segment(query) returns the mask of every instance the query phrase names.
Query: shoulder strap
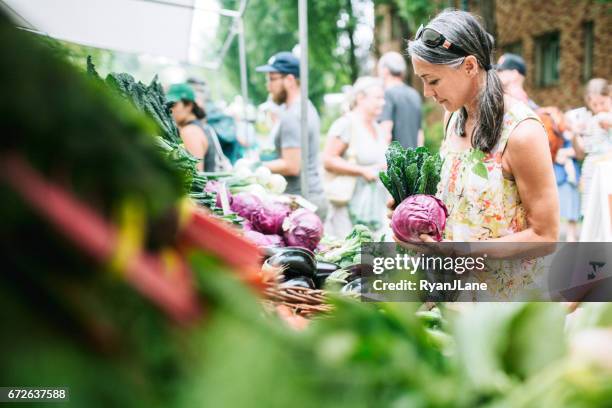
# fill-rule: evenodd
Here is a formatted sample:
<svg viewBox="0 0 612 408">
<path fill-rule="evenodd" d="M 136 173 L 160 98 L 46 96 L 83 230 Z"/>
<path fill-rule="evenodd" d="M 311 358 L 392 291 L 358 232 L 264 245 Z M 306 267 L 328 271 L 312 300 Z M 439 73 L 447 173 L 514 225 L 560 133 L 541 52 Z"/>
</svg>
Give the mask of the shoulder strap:
<svg viewBox="0 0 612 408">
<path fill-rule="evenodd" d="M 544 131 L 546 132 L 544 125 L 538 116 L 530 109 L 525 105 L 517 104 L 516 106 L 504 114 L 504 125 L 502 129 L 502 134 L 495 150 L 504 153 L 509 139 L 515 128 L 522 122 L 526 120 L 535 120 L 542 125 Z M 512 117 L 507 119 L 505 115 L 509 115 Z"/>
<path fill-rule="evenodd" d="M 206 128 L 209 132 L 210 139 L 212 140 L 213 144 L 216 154 L 217 157 L 225 163 L 229 163 L 229 160 L 224 154 L 218 138 L 218 136 L 216 132 L 213 127 L 208 124 L 205 124 Z"/>
</svg>

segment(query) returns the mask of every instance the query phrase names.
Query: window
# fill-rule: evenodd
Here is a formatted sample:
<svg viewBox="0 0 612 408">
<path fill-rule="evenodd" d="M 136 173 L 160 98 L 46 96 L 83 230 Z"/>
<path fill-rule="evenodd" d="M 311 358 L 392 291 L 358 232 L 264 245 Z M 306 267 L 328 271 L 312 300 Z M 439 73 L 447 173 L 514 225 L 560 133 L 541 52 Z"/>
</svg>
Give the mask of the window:
<svg viewBox="0 0 612 408">
<path fill-rule="evenodd" d="M 536 77 L 536 85 L 542 87 L 554 85 L 559 82 L 560 64 L 560 37 L 559 32 L 553 32 L 535 38 L 535 55 Z"/>
<path fill-rule="evenodd" d="M 582 69 L 582 78 L 583 82 L 587 82 L 592 77 L 593 59 L 594 35 L 594 30 L 593 21 L 583 23 L 583 33 L 584 55 L 584 61 Z"/>
<path fill-rule="evenodd" d="M 503 54 L 508 53 L 510 53 L 518 55 L 522 57 L 523 55 L 523 50 L 522 41 L 518 41 L 516 42 L 507 44 L 503 46 L 502 45 L 502 50 Z"/>
</svg>

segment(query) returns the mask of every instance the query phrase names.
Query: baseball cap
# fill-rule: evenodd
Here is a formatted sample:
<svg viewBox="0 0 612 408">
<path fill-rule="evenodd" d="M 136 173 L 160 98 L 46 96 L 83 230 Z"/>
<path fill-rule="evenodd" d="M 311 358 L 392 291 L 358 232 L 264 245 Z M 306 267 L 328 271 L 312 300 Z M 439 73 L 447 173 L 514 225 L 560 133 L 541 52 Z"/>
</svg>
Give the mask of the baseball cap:
<svg viewBox="0 0 612 408">
<path fill-rule="evenodd" d="M 174 84 L 169 87 L 166 97 L 167 103 L 175 103 L 179 101 L 184 100 L 195 102 L 195 93 L 193 89 L 189 84 L 185 83 L 180 83 L 178 84 Z"/>
<path fill-rule="evenodd" d="M 295 55 L 290 52 L 280 52 L 276 54 L 270 58 L 267 65 L 263 65 L 256 68 L 256 72 L 276 72 L 286 74 L 291 74 L 298 78 L 299 78 L 299 71 L 300 61 Z"/>
<path fill-rule="evenodd" d="M 496 66 L 496 70 L 500 71 L 509 70 L 517 70 L 521 75 L 526 76 L 526 65 L 524 59 L 518 55 L 509 53 L 505 53 L 501 58 L 502 62 Z"/>
</svg>

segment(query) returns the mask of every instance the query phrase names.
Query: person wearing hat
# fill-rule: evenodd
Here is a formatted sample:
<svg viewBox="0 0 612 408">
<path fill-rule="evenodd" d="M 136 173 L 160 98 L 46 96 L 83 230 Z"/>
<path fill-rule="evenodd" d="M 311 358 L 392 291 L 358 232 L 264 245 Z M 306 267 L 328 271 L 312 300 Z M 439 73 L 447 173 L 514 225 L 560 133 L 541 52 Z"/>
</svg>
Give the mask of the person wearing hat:
<svg viewBox="0 0 612 408">
<path fill-rule="evenodd" d="M 525 103 L 534 111 L 539 107 L 534 101 L 529 98 L 524 88 L 524 83 L 526 76 L 526 65 L 524 59 L 518 55 L 510 53 L 504 53 L 499 59 L 496 67 L 497 73 L 501 81 L 505 93 Z"/>
<path fill-rule="evenodd" d="M 167 102 L 171 110 L 174 119 L 179 129 L 180 136 L 187 151 L 200 161 L 197 165 L 198 170 L 202 171 L 211 172 L 215 170 L 215 158 L 214 145 L 210 134 L 206 132 L 201 120 L 206 117 L 204 110 L 197 104 L 195 93 L 192 87 L 185 83 L 171 85 L 167 94 Z"/>
<path fill-rule="evenodd" d="M 287 181 L 286 193 L 291 194 L 301 194 L 318 207 L 317 214 L 324 220 L 327 209 L 327 203 L 324 197 L 321 179 L 319 173 L 319 150 L 320 118 L 313 104 L 308 99 L 308 158 L 307 163 L 302 163 L 301 152 L 302 147 L 300 126 L 301 108 L 301 96 L 299 79 L 300 75 L 299 68 L 300 63 L 298 58 L 290 52 L 279 52 L 272 57 L 266 65 L 257 67 L 255 71 L 266 73 L 267 77 L 267 89 L 273 101 L 277 104 L 283 106 L 279 114 L 279 122 L 274 134 L 274 143 L 277 159 L 271 160 L 264 163 L 272 172 L 283 175 Z M 308 191 L 301 191 L 300 177 L 302 166 L 305 166 L 308 176 Z"/>
</svg>

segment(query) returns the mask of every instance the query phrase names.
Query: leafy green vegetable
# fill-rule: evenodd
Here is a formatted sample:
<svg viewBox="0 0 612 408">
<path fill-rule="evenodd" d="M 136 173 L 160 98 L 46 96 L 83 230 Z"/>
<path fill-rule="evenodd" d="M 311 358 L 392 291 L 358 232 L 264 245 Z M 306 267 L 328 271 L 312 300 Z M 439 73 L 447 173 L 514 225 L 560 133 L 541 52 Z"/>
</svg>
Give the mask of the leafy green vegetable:
<svg viewBox="0 0 612 408">
<path fill-rule="evenodd" d="M 439 170 L 436 166 L 439 161 L 437 160 L 435 156 L 430 156 L 425 159 L 423 164 L 421 174 L 418 182 L 417 193 L 420 194 L 435 194 L 438 182 L 440 181 Z"/>
<path fill-rule="evenodd" d="M 179 170 L 183 177 L 183 184 L 184 192 L 190 192 L 196 195 L 200 193 L 204 187 L 206 181 L 199 173 L 196 166 L 198 162 L 183 146 L 176 124 L 167 106 L 165 95 L 162 86 L 155 76 L 148 86 L 136 80 L 128 73 L 110 73 L 103 82 L 96 69 L 90 56 L 87 60 L 87 74 L 99 82 L 104 83 L 124 98 L 131 102 L 138 110 L 145 113 L 157 124 L 159 131 L 157 144 L 170 162 Z"/>
<path fill-rule="evenodd" d="M 417 183 L 419 176 L 419 170 L 417 166 L 417 163 L 411 163 L 406 169 L 406 177 L 404 183 L 405 183 L 407 187 L 407 191 L 413 191 L 416 189 Z M 400 202 L 402 201 L 404 200 L 400 200 Z"/>
<path fill-rule="evenodd" d="M 381 172 L 379 176 L 383 184 L 392 196 L 396 204 L 398 204 L 408 197 L 417 194 L 422 194 L 435 195 L 440 178 L 442 163 L 440 156 L 436 154 L 430 154 L 429 150 L 425 147 L 419 147 L 415 149 L 405 149 L 397 142 L 392 142 L 386 153 L 387 168 L 387 172 Z"/>
<path fill-rule="evenodd" d="M 344 240 L 340 240 L 332 242 L 324 240 L 322 243 L 327 246 L 317 254 L 317 259 L 338 264 L 340 267 L 344 267 L 360 263 L 361 249 L 363 243 L 369 242 L 373 242 L 372 232 L 365 225 L 357 224 L 347 236 Z"/>
</svg>

